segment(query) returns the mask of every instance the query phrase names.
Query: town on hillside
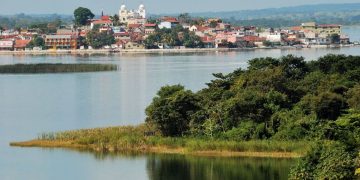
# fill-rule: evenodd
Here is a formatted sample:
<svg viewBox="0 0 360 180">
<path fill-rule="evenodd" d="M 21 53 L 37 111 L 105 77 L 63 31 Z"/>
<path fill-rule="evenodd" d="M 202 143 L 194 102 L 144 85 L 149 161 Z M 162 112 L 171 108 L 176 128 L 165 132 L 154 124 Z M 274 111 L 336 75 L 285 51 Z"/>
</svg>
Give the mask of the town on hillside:
<svg viewBox="0 0 360 180">
<path fill-rule="evenodd" d="M 198 48 L 265 48 L 288 47 L 301 48 L 305 47 L 334 46 L 344 46 L 352 44 L 349 37 L 342 33 L 342 26 L 335 24 L 318 24 L 314 22 L 309 22 L 303 23 L 296 27 L 282 28 L 277 29 L 251 26 L 237 26 L 224 22 L 218 18 L 211 18 L 207 19 L 203 18 L 190 17 L 189 14 L 181 14 L 177 17 L 171 17 L 167 16 L 156 18 L 148 18 L 145 6 L 142 4 L 135 10 L 128 9 L 125 5 L 121 5 L 118 13 L 112 16 L 106 15 L 103 12 L 97 19 L 89 9 L 80 7 L 74 11 L 74 24 L 68 25 L 64 25 L 60 22 L 56 22 L 34 25 L 29 27 L 13 28 L 0 27 L 0 50 L 5 51 L 30 51 L 53 50 L 67 50 L 106 49 L 114 51 L 120 51 L 123 49 L 175 49 Z"/>
</svg>

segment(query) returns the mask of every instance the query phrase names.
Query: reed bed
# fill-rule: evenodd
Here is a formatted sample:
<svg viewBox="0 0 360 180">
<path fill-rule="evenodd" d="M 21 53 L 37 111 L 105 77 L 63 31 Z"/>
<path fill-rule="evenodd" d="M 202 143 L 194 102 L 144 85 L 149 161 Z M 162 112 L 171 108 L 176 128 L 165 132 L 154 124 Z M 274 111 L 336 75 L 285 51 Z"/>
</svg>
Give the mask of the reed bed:
<svg viewBox="0 0 360 180">
<path fill-rule="evenodd" d="M 113 64 L 14 64 L 12 65 L 0 65 L 0 74 L 25 74 L 46 73 L 65 73 L 86 72 L 90 72 L 111 71 L 116 71 L 118 70 L 118 66 Z"/>
<path fill-rule="evenodd" d="M 78 147 L 84 148 L 85 147 L 97 151 L 124 152 L 137 151 L 135 152 L 182 153 L 214 152 L 218 155 L 222 153 L 237 152 L 249 152 L 268 153 L 266 152 L 280 153 L 279 155 L 292 153 L 294 157 L 298 157 L 309 151 L 312 143 L 305 141 L 286 141 L 264 140 L 240 141 L 233 141 L 217 139 L 212 139 L 193 137 L 163 137 L 157 132 L 150 136 L 147 136 L 147 132 L 153 132 L 154 129 L 145 124 L 137 126 L 129 126 L 89 129 L 70 131 L 55 133 L 46 133 L 40 134 L 36 140 L 10 144 L 15 146 L 46 147 L 59 147 L 63 146 L 68 148 L 72 146 L 75 148 Z"/>
</svg>

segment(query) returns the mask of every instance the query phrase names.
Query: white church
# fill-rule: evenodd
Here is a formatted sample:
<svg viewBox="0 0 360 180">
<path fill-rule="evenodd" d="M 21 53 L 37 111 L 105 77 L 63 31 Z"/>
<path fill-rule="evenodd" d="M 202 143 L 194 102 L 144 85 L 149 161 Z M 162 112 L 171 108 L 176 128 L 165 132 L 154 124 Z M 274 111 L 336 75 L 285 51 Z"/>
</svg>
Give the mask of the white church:
<svg viewBox="0 0 360 180">
<path fill-rule="evenodd" d="M 119 12 L 119 18 L 121 23 L 128 24 L 142 24 L 146 23 L 146 10 L 144 5 L 142 4 L 140 4 L 138 10 L 128 10 L 126 6 L 123 4 L 120 9 Z"/>
</svg>

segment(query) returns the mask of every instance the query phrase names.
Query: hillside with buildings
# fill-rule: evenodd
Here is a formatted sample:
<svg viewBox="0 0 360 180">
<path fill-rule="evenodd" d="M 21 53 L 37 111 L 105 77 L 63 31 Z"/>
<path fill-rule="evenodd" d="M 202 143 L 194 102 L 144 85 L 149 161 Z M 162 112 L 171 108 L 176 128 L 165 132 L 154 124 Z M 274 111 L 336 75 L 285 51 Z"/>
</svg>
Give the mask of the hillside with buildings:
<svg viewBox="0 0 360 180">
<path fill-rule="evenodd" d="M 342 25 L 333 23 L 325 24 L 319 24 L 315 22 L 304 23 L 300 23 L 288 28 L 267 28 L 262 26 L 248 25 L 244 26 L 228 23 L 220 18 L 216 17 L 208 18 L 202 18 L 192 17 L 188 14 L 181 14 L 177 16 L 164 16 L 156 18 L 148 17 L 145 5 L 141 4 L 135 9 L 130 9 L 125 5 L 121 5 L 118 12 L 113 15 L 102 12 L 100 17 L 96 17 L 89 9 L 81 7 L 75 10 L 74 15 L 74 23 L 64 23 L 59 20 L 47 23 L 38 23 L 23 27 L 13 28 L 0 27 L 0 50 L 13 51 L 65 50 L 104 49 L 115 51 L 120 51 L 123 49 L 175 49 L 198 48 L 269 48 L 286 46 L 290 46 L 298 48 L 318 46 L 334 46 L 347 45 L 351 44 L 350 39 L 347 35 L 342 33 L 341 29 Z"/>
<path fill-rule="evenodd" d="M 195 17 L 201 17 L 206 18 L 213 17 L 217 17 L 221 18 L 230 23 L 238 25 L 252 25 L 266 27 L 284 27 L 295 26 L 302 22 L 315 21 L 319 23 L 324 24 L 335 23 L 345 25 L 358 25 L 360 22 L 360 3 L 352 3 L 350 4 L 329 4 L 307 5 L 288 7 L 262 9 L 250 10 L 228 11 L 211 12 L 191 13 L 190 14 Z"/>
</svg>

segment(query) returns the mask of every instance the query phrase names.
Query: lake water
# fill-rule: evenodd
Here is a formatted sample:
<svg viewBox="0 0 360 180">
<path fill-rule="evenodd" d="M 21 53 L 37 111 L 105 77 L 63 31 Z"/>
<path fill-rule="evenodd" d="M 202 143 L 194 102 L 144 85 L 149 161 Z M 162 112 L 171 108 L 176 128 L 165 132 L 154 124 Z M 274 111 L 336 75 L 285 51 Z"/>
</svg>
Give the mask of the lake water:
<svg viewBox="0 0 360 180">
<path fill-rule="evenodd" d="M 0 75 L 0 179 L 130 179 L 134 180 L 151 179 L 279 179 L 286 179 L 290 167 L 295 160 L 252 158 L 217 158 L 163 155 L 132 155 L 98 154 L 58 149 L 24 148 L 9 147 L 8 142 L 26 140 L 36 137 L 40 133 L 85 128 L 104 127 L 122 125 L 137 125 L 145 120 L 144 110 L 161 86 L 168 84 L 181 84 L 194 91 L 204 88 L 206 83 L 212 79 L 212 74 L 217 72 L 228 73 L 238 68 L 246 68 L 248 59 L 265 56 L 278 57 L 289 54 L 304 56 L 308 61 L 328 53 L 360 55 L 360 47 L 337 49 L 267 50 L 224 52 L 176 54 L 138 55 L 82 56 L 61 55 L 57 56 L 20 56 L 4 55 L 0 56 L 0 64 L 27 63 L 111 63 L 118 64 L 121 69 L 117 72 L 81 73 L 61 74 L 17 75 Z M 348 28 L 349 34 L 356 30 Z"/>
</svg>

